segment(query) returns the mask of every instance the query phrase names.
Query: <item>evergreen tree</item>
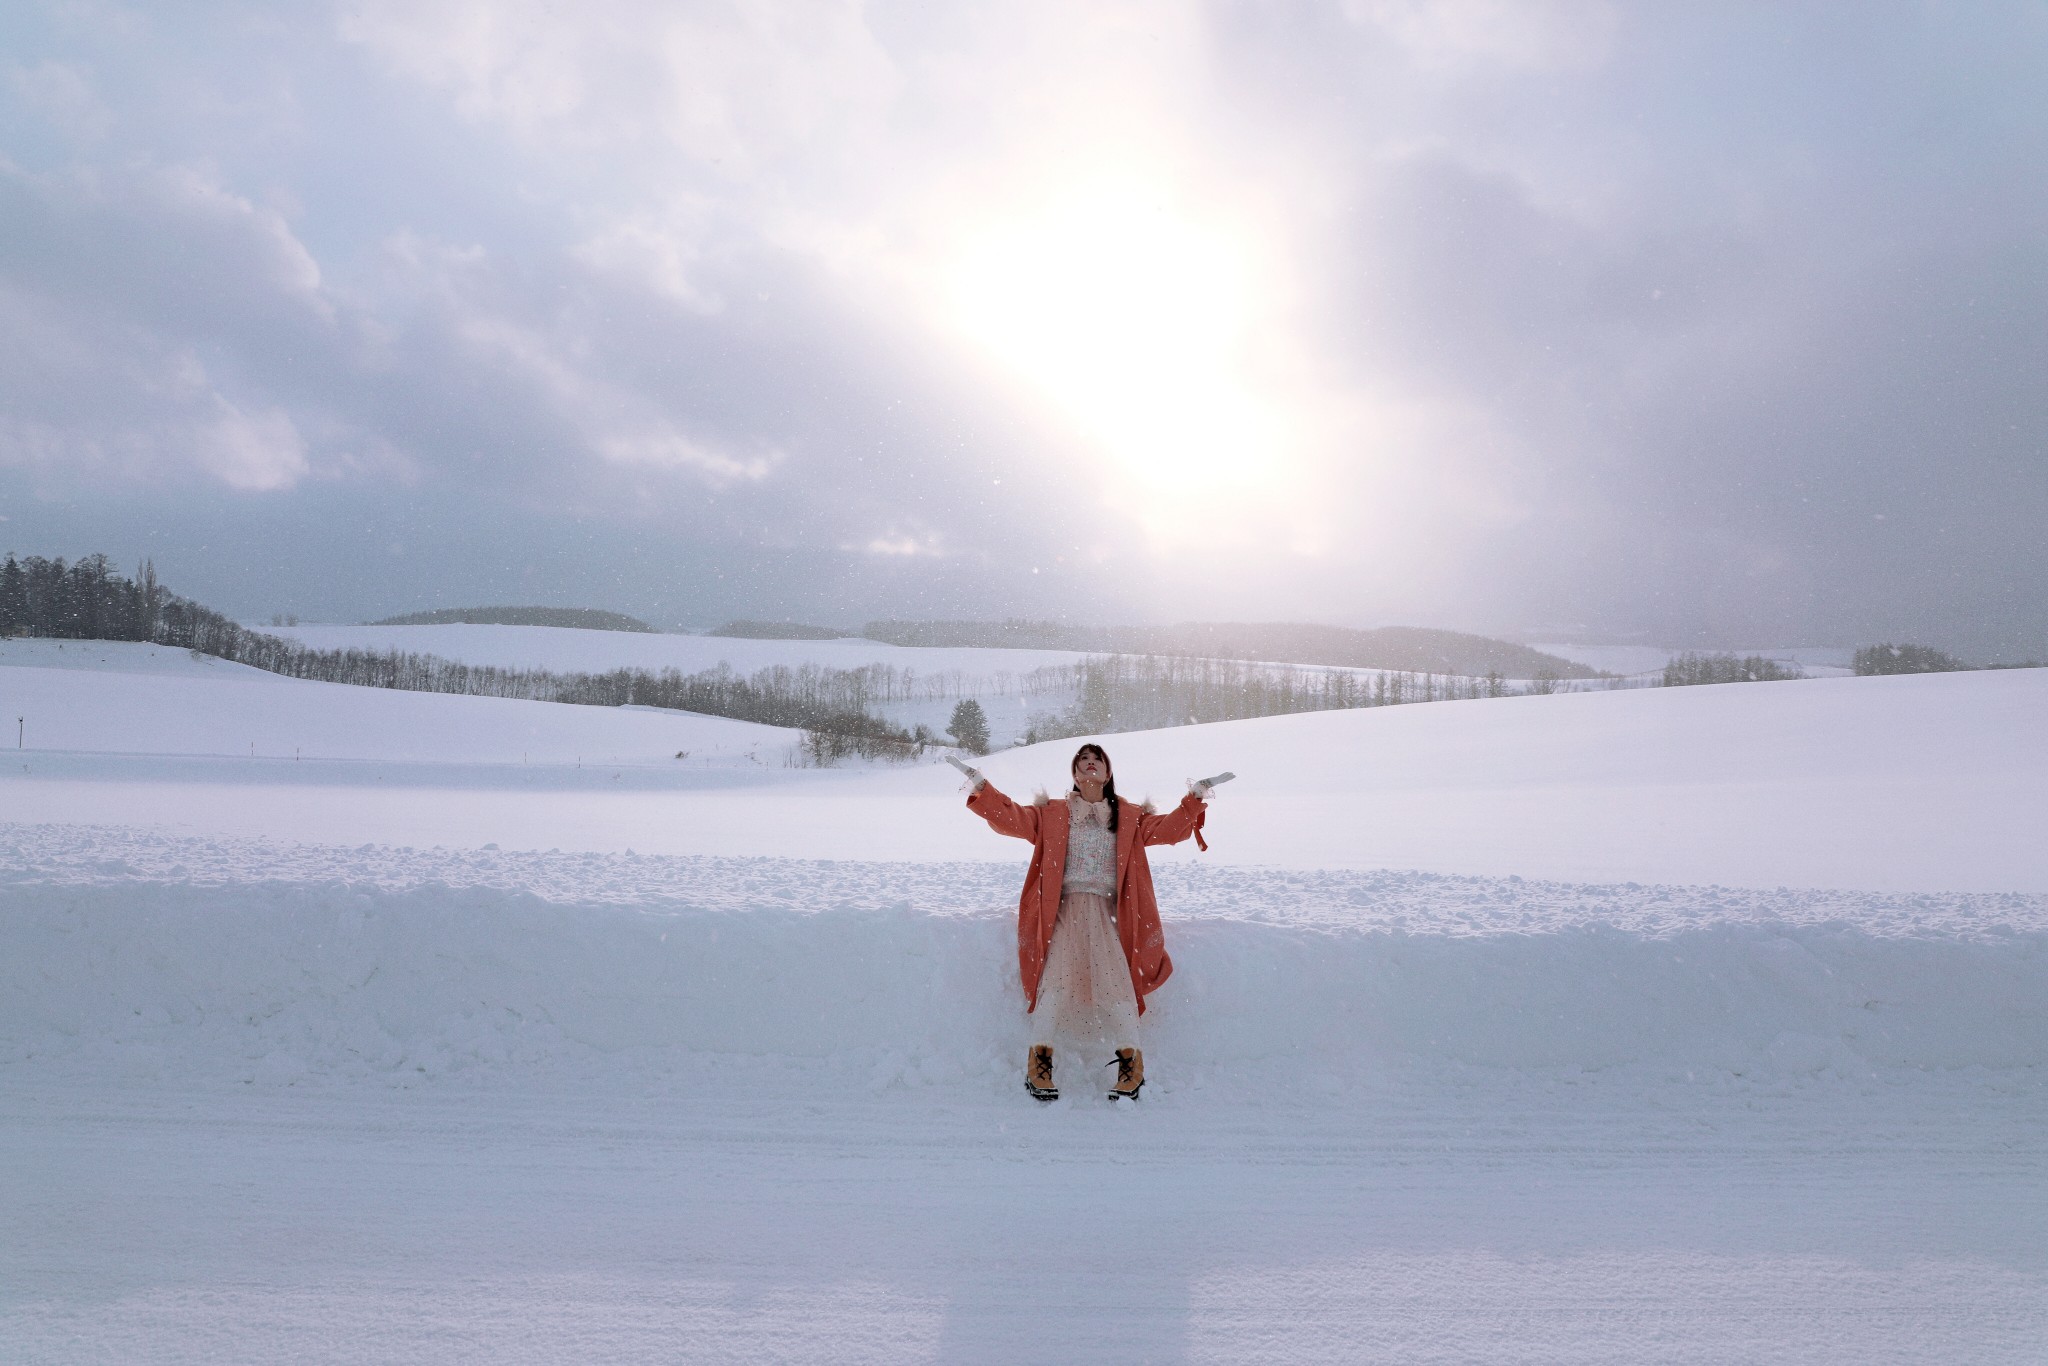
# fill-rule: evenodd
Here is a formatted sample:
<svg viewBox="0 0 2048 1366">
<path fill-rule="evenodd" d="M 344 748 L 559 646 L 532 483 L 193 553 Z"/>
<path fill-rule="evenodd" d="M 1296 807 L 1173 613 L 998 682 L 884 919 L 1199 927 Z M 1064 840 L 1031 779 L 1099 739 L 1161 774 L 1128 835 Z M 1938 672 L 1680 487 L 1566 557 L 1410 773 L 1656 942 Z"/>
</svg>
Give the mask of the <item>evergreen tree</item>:
<svg viewBox="0 0 2048 1366">
<path fill-rule="evenodd" d="M 953 710 L 948 727 L 948 732 L 959 746 L 976 755 L 988 754 L 990 747 L 990 739 L 985 712 L 978 701 L 971 697 L 959 702 Z"/>
<path fill-rule="evenodd" d="M 26 632 L 30 626 L 27 584 L 25 572 L 11 551 L 0 566 L 0 639 Z"/>
</svg>

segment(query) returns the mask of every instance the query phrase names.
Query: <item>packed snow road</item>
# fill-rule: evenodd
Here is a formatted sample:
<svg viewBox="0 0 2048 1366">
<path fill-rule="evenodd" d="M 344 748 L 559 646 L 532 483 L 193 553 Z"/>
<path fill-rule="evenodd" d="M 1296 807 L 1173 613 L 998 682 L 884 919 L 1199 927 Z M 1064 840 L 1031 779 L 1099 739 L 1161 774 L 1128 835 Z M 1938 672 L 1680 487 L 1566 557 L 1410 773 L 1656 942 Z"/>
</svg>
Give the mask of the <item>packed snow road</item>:
<svg viewBox="0 0 2048 1366">
<path fill-rule="evenodd" d="M 1949 1077 L 1699 1095 L 1594 1077 L 1570 1084 L 1494 1077 L 1328 1098 L 1279 1071 L 1247 1095 L 1112 1109 L 1091 1097 L 1037 1109 L 1022 1096 L 932 1087 L 857 1095 L 833 1072 L 748 1064 L 642 1097 L 494 1091 L 106 1093 L 6 1084 L 0 1139 L 0 1347 L 19 1362 L 1257 1361 L 2033 1363 L 2048 1345 L 2048 1178 L 2040 1088 Z"/>
</svg>

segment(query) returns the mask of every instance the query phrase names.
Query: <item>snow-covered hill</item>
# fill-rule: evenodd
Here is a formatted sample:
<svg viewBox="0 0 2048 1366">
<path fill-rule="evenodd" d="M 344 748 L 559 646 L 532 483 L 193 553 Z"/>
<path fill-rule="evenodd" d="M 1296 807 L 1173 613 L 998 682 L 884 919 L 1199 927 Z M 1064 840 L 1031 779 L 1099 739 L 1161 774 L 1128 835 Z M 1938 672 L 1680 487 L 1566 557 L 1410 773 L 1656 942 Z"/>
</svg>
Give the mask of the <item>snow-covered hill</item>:
<svg viewBox="0 0 2048 1366">
<path fill-rule="evenodd" d="M 502 771 L 537 766 L 626 765 L 672 773 L 785 766 L 799 733 L 740 721 L 640 708 L 606 708 L 387 690 L 293 679 L 183 651 L 129 642 L 0 641 L 0 709 L 17 722 L 22 749 L 16 766 L 97 756 L 127 756 L 135 776 L 168 775 L 163 759 L 199 758 L 297 762 L 368 761 L 393 766 L 482 765 Z M 291 773 L 284 781 L 317 782 L 320 774 L 357 771 L 329 765 L 313 774 Z M 236 770 L 244 776 L 281 773 L 274 763 Z"/>
<path fill-rule="evenodd" d="M 465 662 L 568 672 L 634 668 L 695 672 L 725 664 L 743 673 L 767 667 L 811 664 L 847 669 L 874 664 L 931 675 L 953 670 L 979 677 L 1021 674 L 1044 665 L 1072 663 L 1087 656 L 1067 651 L 960 648 L 930 649 L 903 647 L 863 639 L 781 640 L 583 630 L 559 628 L 457 624 L 441 626 L 312 625 L 253 628 L 322 649 L 352 648 L 432 654 Z"/>
<path fill-rule="evenodd" d="M 255 627 L 321 649 L 363 649 L 428 654 L 468 663 L 569 673 L 629 668 L 693 673 L 725 666 L 743 675 L 774 667 L 852 669 L 877 666 L 894 671 L 907 695 L 877 700 L 871 709 L 906 728 L 921 724 L 942 735 L 958 700 L 973 697 L 984 707 L 995 743 L 1004 745 L 1026 730 L 1034 713 L 1060 711 L 1072 701 L 1072 688 L 1030 681 L 1034 670 L 1074 664 L 1088 656 L 1065 651 L 964 648 L 909 648 L 861 639 L 773 640 L 532 627 L 457 624 L 444 626 L 346 626 Z"/>
<path fill-rule="evenodd" d="M 2013 671 L 1505 698 L 1309 714 L 1106 737 L 1125 795 L 1176 801 L 1186 779 L 1230 768 L 1241 775 L 1217 800 L 1207 861 L 1312 868 L 1387 868 L 1586 881 L 1833 887 L 1896 891 L 2048 891 L 2048 670 Z M 0 767 L 0 820 L 97 821 L 282 840 L 892 860 L 1013 860 L 1016 850 L 958 811 L 957 779 L 941 766 L 820 773 L 787 768 L 791 733 L 713 718 L 352 688 L 197 666 L 181 652 L 157 652 L 170 673 L 60 669 L 0 666 L 0 709 L 25 721 L 28 749 Z M 1018 796 L 1063 780 L 1072 741 L 993 755 L 987 770 Z M 375 803 L 361 800 L 364 782 L 387 789 Z M 149 647 L 101 647 L 109 659 Z"/>
</svg>

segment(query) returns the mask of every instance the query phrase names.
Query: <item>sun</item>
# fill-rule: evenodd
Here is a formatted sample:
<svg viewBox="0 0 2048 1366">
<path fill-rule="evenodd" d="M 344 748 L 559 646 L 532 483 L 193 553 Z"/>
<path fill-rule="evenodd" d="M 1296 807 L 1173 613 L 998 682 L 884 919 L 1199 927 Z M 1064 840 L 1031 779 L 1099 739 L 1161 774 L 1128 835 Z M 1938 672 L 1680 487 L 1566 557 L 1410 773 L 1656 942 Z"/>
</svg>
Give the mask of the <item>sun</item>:
<svg viewBox="0 0 2048 1366">
<path fill-rule="evenodd" d="M 1113 494 L 1135 497 L 1139 519 L 1162 540 L 1197 539 L 1247 493 L 1270 482 L 1284 437 L 1280 410 L 1253 389 L 1260 290 L 1257 255 L 1241 232 L 1176 210 L 1166 199 L 1116 186 L 1075 192 L 977 233 L 958 256 L 948 282 L 954 324 L 1009 376 L 1069 427 Z"/>
</svg>

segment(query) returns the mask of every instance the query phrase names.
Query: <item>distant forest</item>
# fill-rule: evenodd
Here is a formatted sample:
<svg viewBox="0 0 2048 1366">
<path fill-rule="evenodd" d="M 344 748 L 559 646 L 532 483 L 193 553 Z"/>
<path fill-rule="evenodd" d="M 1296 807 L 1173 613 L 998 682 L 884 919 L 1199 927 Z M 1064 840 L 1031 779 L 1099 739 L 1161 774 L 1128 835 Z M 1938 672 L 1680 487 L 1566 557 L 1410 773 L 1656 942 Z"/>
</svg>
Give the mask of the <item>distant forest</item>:
<svg viewBox="0 0 2048 1366">
<path fill-rule="evenodd" d="M 646 633 L 654 633 L 654 627 L 624 614 L 596 609 L 531 606 L 502 606 L 435 610 L 396 616 L 369 623 L 373 625 L 429 625 L 474 624 L 536 626 Z"/>
<path fill-rule="evenodd" d="M 1069 679 L 1076 699 L 1064 712 L 1033 715 L 1026 736 L 1028 742 L 1306 712 L 1404 705 L 1411 703 L 1502 697 L 1527 691 L 1541 693 L 1561 690 L 1555 679 L 1513 688 L 1499 672 L 1476 678 L 1401 671 L 1360 672 L 1176 655 L 1112 655 L 1088 659 L 1069 666 L 1049 666 L 1027 675 L 1027 691 L 1041 690 L 1049 678 Z"/>
<path fill-rule="evenodd" d="M 1788 667 L 1761 656 L 1738 657 L 1732 654 L 1707 654 L 1687 651 L 1668 661 L 1662 673 L 1662 685 L 1668 687 L 1702 685 L 1738 682 L 1800 680 L 1806 675 L 1795 667 Z"/>
<path fill-rule="evenodd" d="M 1598 671 L 1522 645 L 1468 633 L 1413 627 L 1352 628 L 1292 623 L 1187 623 L 1163 627 L 1092 627 L 1020 620 L 989 622 L 891 620 L 870 622 L 861 631 L 866 638 L 896 645 L 1057 649 L 1101 653 L 1183 656 L 1332 666 L 1479 677 L 1492 673 L 1519 679 L 1592 679 Z"/>
<path fill-rule="evenodd" d="M 850 638 L 854 633 L 842 629 L 793 623 L 752 620 L 733 620 L 706 633 L 708 637 L 726 638 L 781 640 L 821 640 Z"/>
<path fill-rule="evenodd" d="M 106 555 L 89 555 L 67 565 L 64 560 L 33 556 L 20 560 L 10 553 L 0 565 L 0 638 L 22 635 L 66 639 L 157 640 L 161 631 L 184 629 L 190 604 L 163 589 L 151 564 L 145 562 L 132 581 L 115 573 Z"/>
</svg>

